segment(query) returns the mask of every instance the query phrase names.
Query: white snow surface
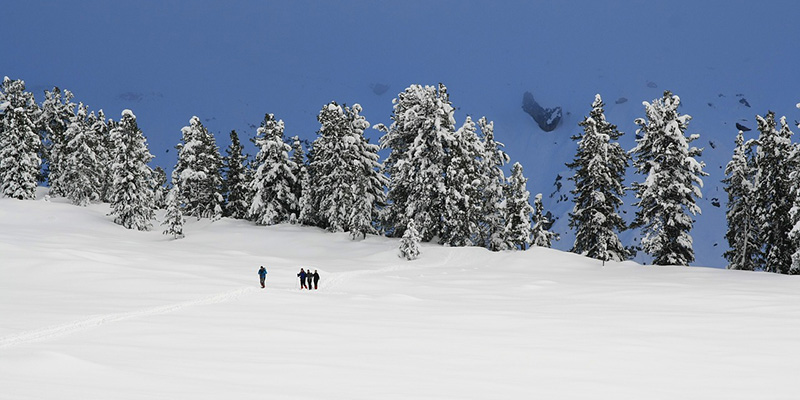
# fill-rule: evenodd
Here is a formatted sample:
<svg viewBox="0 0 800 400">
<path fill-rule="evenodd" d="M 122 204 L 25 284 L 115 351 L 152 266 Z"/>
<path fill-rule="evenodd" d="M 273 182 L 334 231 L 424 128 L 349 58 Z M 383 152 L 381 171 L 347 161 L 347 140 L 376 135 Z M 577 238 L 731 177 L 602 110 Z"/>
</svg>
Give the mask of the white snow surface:
<svg viewBox="0 0 800 400">
<path fill-rule="evenodd" d="M 373 236 L 352 242 L 347 234 L 291 225 L 264 227 L 237 220 L 187 220 L 185 239 L 175 240 L 159 232 L 129 231 L 111 222 L 107 205 L 72 206 L 59 199 L 37 201 L 0 200 L 0 399 L 510 399 L 712 399 L 796 399 L 795 377 L 800 351 L 800 281 L 796 277 L 705 268 L 641 266 L 631 262 L 605 264 L 573 254 L 538 247 L 524 252 L 493 253 L 481 248 L 449 248 L 424 243 L 420 260 L 408 262 L 397 257 L 399 240 Z M 301 267 L 319 270 L 321 277 L 318 291 L 299 291 L 296 274 Z M 269 270 L 266 289 L 259 288 L 257 271 L 261 264 Z"/>
</svg>

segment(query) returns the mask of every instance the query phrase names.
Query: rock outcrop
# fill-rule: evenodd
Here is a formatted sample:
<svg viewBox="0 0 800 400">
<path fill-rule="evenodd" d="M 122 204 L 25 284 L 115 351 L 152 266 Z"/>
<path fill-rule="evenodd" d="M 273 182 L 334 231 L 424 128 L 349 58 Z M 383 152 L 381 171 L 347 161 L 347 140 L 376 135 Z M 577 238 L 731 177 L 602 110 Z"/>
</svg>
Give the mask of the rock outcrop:
<svg viewBox="0 0 800 400">
<path fill-rule="evenodd" d="M 553 131 L 558 125 L 562 117 L 562 110 L 560 106 L 553 108 L 544 108 L 536 101 L 530 92 L 525 92 L 523 96 L 522 109 L 534 119 L 534 120 L 543 131 L 548 132 Z"/>
</svg>

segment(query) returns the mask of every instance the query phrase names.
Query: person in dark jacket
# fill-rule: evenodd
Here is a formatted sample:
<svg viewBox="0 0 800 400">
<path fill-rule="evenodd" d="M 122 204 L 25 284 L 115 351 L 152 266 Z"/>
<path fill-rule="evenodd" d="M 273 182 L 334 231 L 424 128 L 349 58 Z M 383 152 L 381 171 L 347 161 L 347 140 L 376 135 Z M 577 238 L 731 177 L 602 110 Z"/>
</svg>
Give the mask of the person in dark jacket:
<svg viewBox="0 0 800 400">
<path fill-rule="evenodd" d="M 298 276 L 300 280 L 301 288 L 302 289 L 306 288 L 306 281 L 307 275 L 303 268 L 301 268 L 300 272 L 296 275 Z"/>
<path fill-rule="evenodd" d="M 318 282 L 320 277 L 316 269 L 313 274 L 312 273 L 314 287 L 315 291 L 318 287 Z"/>
<path fill-rule="evenodd" d="M 310 291 L 312 289 L 312 285 L 313 275 L 309 269 L 307 273 L 307 286 Z"/>
<path fill-rule="evenodd" d="M 261 287 L 264 288 L 265 288 L 265 280 L 267 275 L 267 271 L 262 265 L 258 271 L 260 278 Z"/>
</svg>

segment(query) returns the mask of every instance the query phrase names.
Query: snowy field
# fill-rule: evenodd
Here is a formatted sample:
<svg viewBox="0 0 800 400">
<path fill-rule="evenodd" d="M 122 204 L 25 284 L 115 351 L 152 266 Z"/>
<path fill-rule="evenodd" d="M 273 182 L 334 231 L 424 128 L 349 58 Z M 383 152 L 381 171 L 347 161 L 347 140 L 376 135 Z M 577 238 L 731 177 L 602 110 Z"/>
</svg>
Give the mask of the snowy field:
<svg viewBox="0 0 800 400">
<path fill-rule="evenodd" d="M 540 248 L 525 252 L 491 253 L 483 249 L 424 246 L 421 260 L 406 262 L 396 257 L 398 241 L 379 237 L 353 242 L 346 236 L 298 226 L 259 227 L 233 220 L 188 222 L 186 239 L 174 241 L 159 232 L 130 232 L 110 222 L 106 204 L 80 208 L 57 201 L 21 201 L 0 198 L 0 399 L 508 399 L 797 399 L 800 395 L 795 383 L 800 354 L 800 280 L 794 277 L 703 268 L 641 266 L 631 263 L 605 265 L 573 254 Z M 301 267 L 317 269 L 321 276 L 319 291 L 300 291 L 296 275 Z M 267 289 L 259 288 L 257 270 L 261 264 L 269 270 Z"/>
</svg>

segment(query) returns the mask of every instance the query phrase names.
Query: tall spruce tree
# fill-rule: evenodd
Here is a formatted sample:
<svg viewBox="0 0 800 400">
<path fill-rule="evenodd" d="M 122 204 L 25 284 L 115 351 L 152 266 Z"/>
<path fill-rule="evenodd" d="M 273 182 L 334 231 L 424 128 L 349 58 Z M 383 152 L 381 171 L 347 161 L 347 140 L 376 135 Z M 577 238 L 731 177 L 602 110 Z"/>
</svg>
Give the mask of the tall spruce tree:
<svg viewBox="0 0 800 400">
<path fill-rule="evenodd" d="M 271 225 L 289 221 L 293 210 L 297 209 L 297 201 L 292 191 L 296 179 L 293 173 L 295 167 L 288 155 L 291 147 L 284 142 L 284 124 L 282 120 L 276 120 L 273 114 L 266 114 L 263 122 L 257 131 L 255 143 L 259 150 L 256 159 L 257 166 L 250 188 L 252 193 L 254 193 L 248 213 L 249 218 L 261 225 Z"/>
<path fill-rule="evenodd" d="M 185 207 L 185 214 L 199 218 L 221 218 L 224 201 L 222 194 L 222 179 L 221 174 L 222 160 L 213 136 L 203 125 L 198 117 L 194 116 L 190 120 L 188 126 L 182 128 L 182 143 L 177 146 L 179 151 L 178 160 L 172 175 L 172 182 L 180 187 L 179 200 Z"/>
<path fill-rule="evenodd" d="M 525 250 L 531 246 L 532 242 L 532 218 L 534 210 L 530 203 L 530 194 L 527 188 L 527 179 L 523 174 L 523 168 L 520 163 L 515 162 L 512 167 L 511 174 L 508 179 L 504 191 L 505 192 L 506 204 L 504 208 L 504 220 L 505 224 L 500 243 L 498 250 Z"/>
<path fill-rule="evenodd" d="M 504 248 L 504 238 L 506 207 L 508 206 L 505 193 L 506 179 L 503 168 L 510 160 L 509 156 L 503 151 L 504 144 L 495 140 L 493 123 L 482 117 L 478 122 L 482 136 L 483 156 L 482 178 L 483 196 L 482 194 L 483 208 L 481 224 L 482 237 L 481 241 L 489 250 L 498 251 Z"/>
<path fill-rule="evenodd" d="M 445 184 L 445 171 L 447 164 L 448 150 L 447 145 L 452 142 L 455 129 L 454 110 L 450 102 L 446 87 L 440 83 L 438 87 L 413 85 L 405 89 L 394 101 L 392 117 L 393 122 L 380 142 L 382 147 L 390 149 L 390 153 L 384 163 L 384 170 L 389 179 L 388 194 L 389 205 L 384 215 L 384 227 L 390 235 L 401 237 L 409 221 L 413 219 L 423 240 L 428 241 L 441 234 L 445 199 L 448 194 Z"/>
<path fill-rule="evenodd" d="M 302 205 L 303 188 L 303 184 L 306 180 L 304 175 L 307 174 L 307 167 L 305 154 L 303 146 L 305 142 L 298 137 L 300 136 L 294 136 L 290 138 L 291 154 L 291 159 L 295 166 L 293 173 L 295 176 L 295 184 L 292 191 L 296 199 L 298 199 L 297 208 L 292 211 L 298 221 L 302 212 L 303 204 Z"/>
<path fill-rule="evenodd" d="M 71 101 L 74 95 L 69 91 L 54 87 L 52 91 L 45 91 L 45 99 L 42 104 L 42 111 L 38 123 L 41 137 L 44 144 L 40 153 L 44 164 L 44 171 L 41 180 L 49 183 L 50 187 L 49 194 L 53 196 L 66 196 L 66 190 L 70 184 L 61 178 L 65 172 L 63 165 L 72 155 L 67 144 L 71 138 L 68 136 L 76 132 L 68 130 L 75 118 L 75 104 Z"/>
<path fill-rule="evenodd" d="M 35 199 L 37 180 L 40 170 L 41 160 L 40 155 L 42 144 L 35 123 L 38 112 L 38 108 L 31 93 L 25 91 L 25 83 L 21 80 L 12 80 L 5 76 L 2 87 L 5 109 L 0 125 L 0 183 L 3 196 L 19 199 Z"/>
<path fill-rule="evenodd" d="M 789 157 L 793 149 L 791 138 L 792 133 L 785 122 L 785 118 L 781 120 L 782 126 L 779 132 L 776 126 L 774 113 L 769 111 L 765 117 L 757 116 L 759 135 L 757 142 L 755 190 L 755 214 L 758 219 L 758 247 L 761 251 L 758 263 L 759 268 L 769 272 L 788 273 L 791 265 L 794 248 L 789 234 L 793 226 L 790 212 L 793 202 L 790 174 L 794 167 Z"/>
<path fill-rule="evenodd" d="M 124 110 L 120 122 L 114 126 L 111 132 L 111 139 L 115 145 L 114 163 L 112 169 L 114 181 L 111 190 L 111 214 L 114 218 L 114 222 L 123 226 L 128 229 L 149 230 L 154 219 L 154 198 L 152 179 L 153 175 L 151 168 L 147 164 L 153 157 L 148 150 L 146 140 L 138 127 L 135 115 L 129 110 Z"/>
<path fill-rule="evenodd" d="M 633 225 L 643 230 L 642 246 L 645 251 L 653 256 L 655 265 L 687 265 L 695 259 L 692 239 L 690 232 L 694 222 L 692 216 L 702 212 L 695 199 L 701 198 L 702 176 L 707 175 L 703 170 L 705 164 L 697 160 L 703 150 L 689 146 L 699 135 L 684 135 L 691 116 L 679 114 L 680 98 L 665 90 L 663 97 L 650 103 L 644 102 L 647 117 L 638 119 L 634 122 L 639 125 L 637 145 L 631 152 L 634 156 L 634 165 L 639 173 L 647 178 L 642 182 L 634 182 L 633 187 L 639 200 L 635 205 L 639 207 Z"/>
<path fill-rule="evenodd" d="M 312 157 L 308 165 L 309 183 L 308 206 L 317 224 L 331 231 L 341 231 L 350 232 L 353 238 L 362 237 L 369 233 L 375 233 L 373 222 L 377 214 L 377 209 L 384 201 L 383 197 L 384 177 L 379 173 L 378 146 L 369 144 L 363 134 L 369 124 L 361 114 L 361 106 L 356 104 L 352 107 L 343 107 L 332 101 L 323 107 L 318 116 L 321 125 L 317 138 L 312 144 Z"/>
<path fill-rule="evenodd" d="M 111 202 L 111 187 L 113 183 L 113 173 L 112 168 L 114 161 L 114 144 L 111 138 L 110 132 L 112 127 L 112 121 L 106 119 L 105 114 L 101 108 L 95 117 L 94 113 L 90 113 L 89 119 L 91 131 L 97 135 L 98 142 L 103 144 L 98 146 L 98 154 L 101 158 L 98 163 L 101 167 L 102 184 L 100 190 L 102 202 Z"/>
<path fill-rule="evenodd" d="M 739 131 L 736 140 L 736 146 L 732 159 L 727 165 L 725 171 L 726 177 L 723 181 L 728 197 L 726 217 L 728 230 L 725 236 L 729 246 L 729 250 L 725 252 L 724 256 L 728 262 L 727 269 L 744 270 L 755 270 L 758 266 L 757 262 L 760 252 L 754 200 L 755 189 L 754 185 L 755 173 L 754 165 L 755 161 L 749 146 L 744 141 L 743 132 Z"/>
<path fill-rule="evenodd" d="M 226 216 L 237 219 L 243 219 L 247 217 L 250 201 L 253 196 L 250 190 L 250 184 L 251 174 L 247 167 L 247 161 L 248 157 L 243 153 L 243 147 L 235 130 L 231 130 L 230 135 L 231 143 L 226 150 L 226 155 L 223 159 L 224 181 L 224 191 L 226 199 L 225 214 Z"/>
<path fill-rule="evenodd" d="M 94 124 L 89 117 L 87 107 L 80 102 L 77 114 L 72 117 L 65 133 L 66 143 L 58 154 L 61 159 L 59 163 L 58 174 L 51 173 L 51 183 L 58 182 L 63 186 L 59 191 L 75 205 L 85 206 L 92 202 L 101 201 L 105 169 L 104 148 L 103 138 L 96 133 L 93 129 Z"/>
<path fill-rule="evenodd" d="M 628 258 L 628 253 L 617 235 L 626 228 L 626 224 L 618 212 L 625 191 L 623 183 L 629 157 L 616 141 L 623 134 L 618 131 L 616 126 L 607 121 L 604 114 L 604 104 L 599 93 L 595 98 L 589 116 L 579 123 L 583 130 L 583 134 L 571 137 L 577 141 L 578 150 L 573 161 L 566 165 L 575 172 L 571 179 L 575 184 L 575 188 L 571 191 L 575 205 L 570 215 L 569 226 L 577 231 L 572 252 L 605 261 L 621 261 Z"/>
<path fill-rule="evenodd" d="M 445 167 L 445 187 L 447 191 L 444 200 L 444 212 L 442 216 L 442 224 L 441 243 L 454 246 L 486 245 L 482 241 L 484 237 L 481 231 L 484 216 L 484 211 L 483 192 L 487 179 L 485 179 L 487 169 L 484 163 L 483 148 L 477 134 L 475 122 L 468 116 L 462 126 L 451 137 L 451 141 L 447 144 L 448 150 Z"/>
</svg>

